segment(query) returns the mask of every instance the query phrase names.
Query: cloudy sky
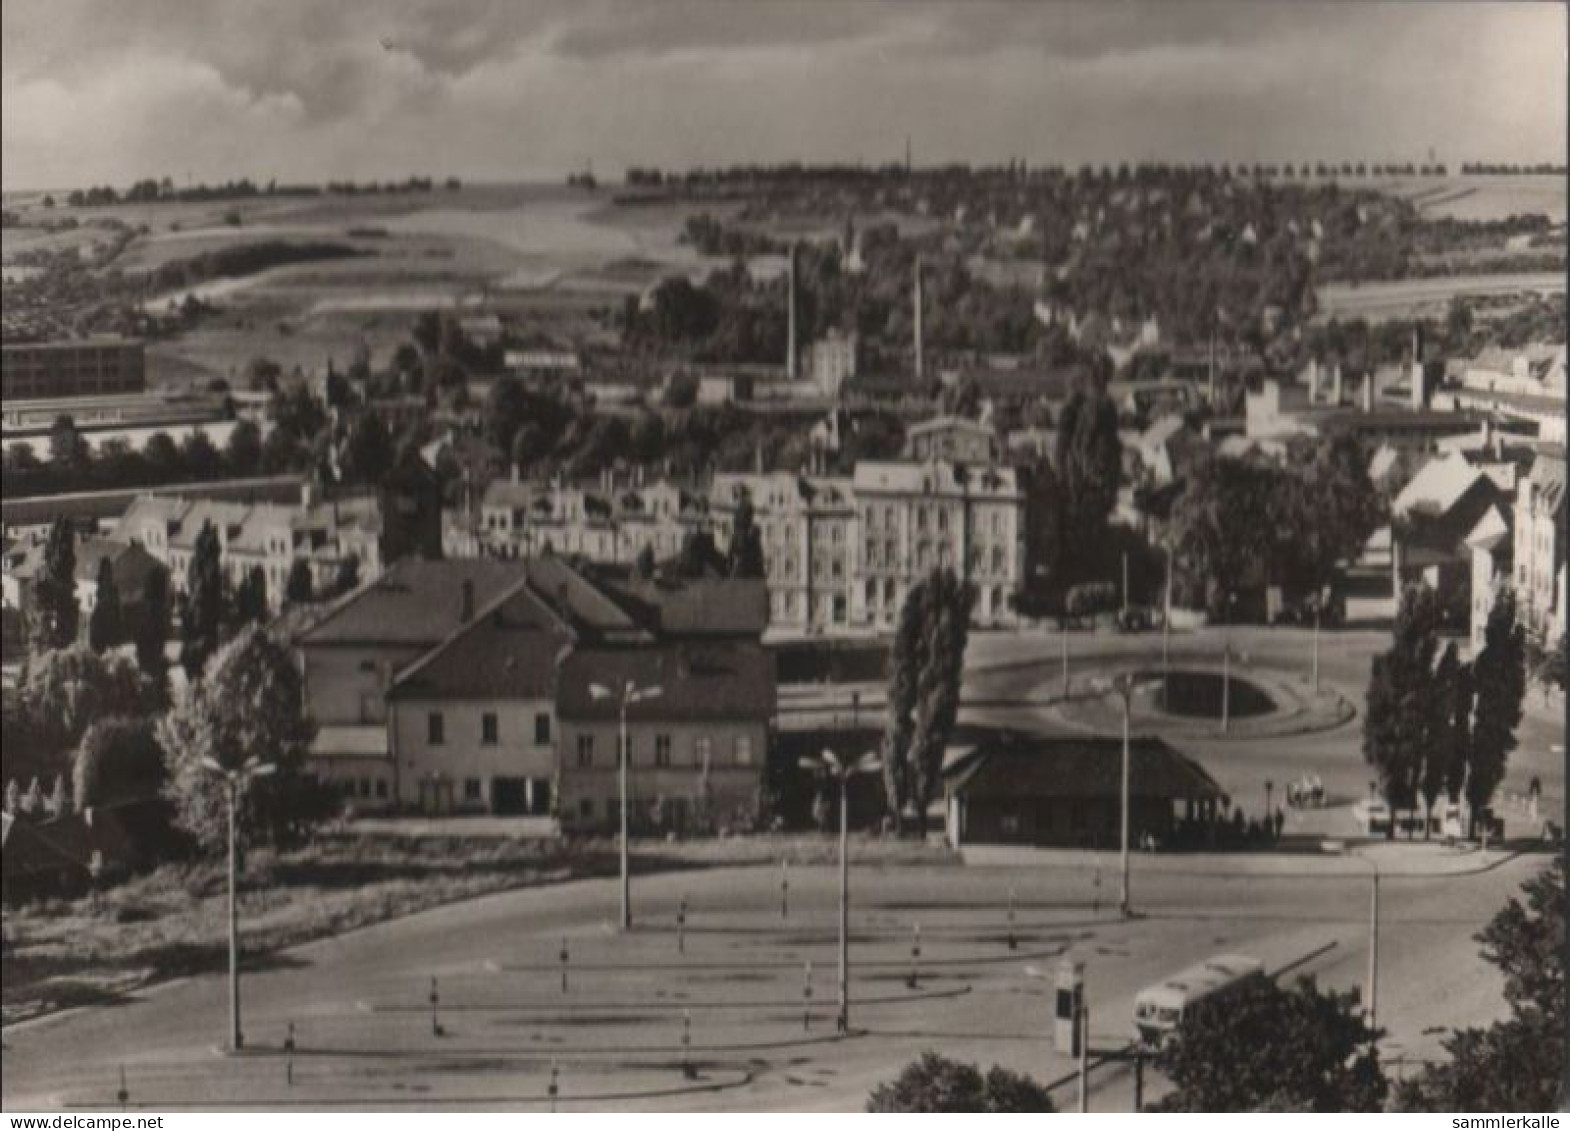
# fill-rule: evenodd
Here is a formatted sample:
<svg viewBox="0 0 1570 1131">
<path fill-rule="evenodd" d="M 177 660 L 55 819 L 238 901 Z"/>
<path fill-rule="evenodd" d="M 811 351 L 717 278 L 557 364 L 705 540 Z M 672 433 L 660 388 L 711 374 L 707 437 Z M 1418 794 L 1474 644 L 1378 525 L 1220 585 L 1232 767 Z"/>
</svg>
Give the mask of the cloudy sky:
<svg viewBox="0 0 1570 1131">
<path fill-rule="evenodd" d="M 908 134 L 918 163 L 942 161 L 1283 160 L 1397 157 L 1421 161 L 1432 146 L 1444 160 L 1564 160 L 1566 129 L 1566 9 L 1555 3 L 1145 2 L 1081 3 L 792 0 L 3 0 L 1 136 L 5 188 L 57 187 L 154 175 L 295 180 L 455 173 L 475 180 L 552 176 L 590 161 L 603 176 L 631 164 L 687 165 L 787 159 L 884 162 L 901 156 Z"/>
</svg>

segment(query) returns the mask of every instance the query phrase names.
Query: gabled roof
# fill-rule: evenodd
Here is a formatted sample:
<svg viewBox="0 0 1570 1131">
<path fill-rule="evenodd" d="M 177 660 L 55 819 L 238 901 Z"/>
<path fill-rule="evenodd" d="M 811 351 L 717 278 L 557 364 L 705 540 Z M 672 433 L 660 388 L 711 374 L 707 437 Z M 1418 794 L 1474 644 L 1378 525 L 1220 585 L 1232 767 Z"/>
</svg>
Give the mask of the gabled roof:
<svg viewBox="0 0 1570 1131">
<path fill-rule="evenodd" d="M 518 563 L 486 559 L 427 560 L 410 558 L 402 561 L 329 612 L 299 638 L 301 644 L 378 644 L 435 647 L 462 623 L 462 597 L 464 582 L 471 583 L 474 609 L 482 608 L 524 577 L 524 567 Z"/>
<path fill-rule="evenodd" d="M 1115 798 L 1120 794 L 1122 745 L 1120 739 L 1086 735 L 1051 737 L 1001 730 L 978 735 L 973 749 L 945 769 L 945 792 L 978 801 L 1025 801 L 1045 797 L 1074 798 Z M 1198 763 L 1154 736 L 1133 737 L 1130 744 L 1130 795 L 1137 798 L 1216 798 L 1223 795 L 1220 786 Z"/>
<path fill-rule="evenodd" d="M 1566 466 L 1563 454 L 1552 454 L 1544 452 L 1538 455 L 1532 466 L 1530 477 L 1537 494 L 1538 504 L 1541 508 L 1556 511 L 1560 509 L 1565 498 Z"/>
<path fill-rule="evenodd" d="M 551 698 L 554 693 L 557 665 L 575 637 L 568 624 L 535 592 L 527 576 L 453 631 L 446 641 L 399 674 L 389 695 L 393 698 L 479 699 L 484 698 Z"/>
<path fill-rule="evenodd" d="M 764 580 L 706 578 L 646 580 L 631 578 L 611 584 L 618 594 L 634 605 L 661 635 L 686 637 L 727 636 L 760 637 L 769 624 L 769 603 L 767 586 Z"/>
<path fill-rule="evenodd" d="M 1477 550 L 1490 551 L 1502 545 L 1508 550 L 1511 546 L 1510 537 L 1512 528 L 1511 517 L 1512 512 L 1497 505 L 1490 505 L 1465 537 L 1466 544 Z"/>
<path fill-rule="evenodd" d="M 1428 461 L 1397 495 L 1392 505 L 1392 515 L 1398 517 L 1417 512 L 1424 512 L 1437 515 L 1446 513 L 1470 490 L 1483 473 L 1471 464 L 1461 453 L 1453 452 Z"/>
<path fill-rule="evenodd" d="M 618 690 L 630 681 L 639 687 L 659 686 L 661 695 L 630 708 L 629 721 L 745 721 L 766 723 L 772 719 L 777 703 L 773 656 L 758 644 L 729 641 L 686 641 L 677 643 L 638 648 L 578 647 L 568 653 L 558 673 L 557 711 L 562 718 L 583 721 L 612 721 L 618 718 L 619 704 L 615 699 L 594 699 L 591 684 Z"/>
</svg>

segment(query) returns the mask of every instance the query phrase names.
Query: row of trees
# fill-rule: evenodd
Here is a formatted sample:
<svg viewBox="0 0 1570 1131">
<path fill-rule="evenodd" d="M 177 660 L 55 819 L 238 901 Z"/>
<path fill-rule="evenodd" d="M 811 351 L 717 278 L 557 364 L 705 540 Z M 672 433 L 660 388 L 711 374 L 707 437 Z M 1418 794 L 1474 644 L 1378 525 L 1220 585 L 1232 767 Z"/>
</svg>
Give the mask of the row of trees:
<svg viewBox="0 0 1570 1131">
<path fill-rule="evenodd" d="M 1439 635 L 1445 614 L 1438 597 L 1426 586 L 1413 586 L 1403 596 L 1389 649 L 1374 659 L 1368 687 L 1363 736 L 1364 757 L 1377 772 L 1382 794 L 1392 812 L 1413 810 L 1420 802 L 1428 818 L 1442 796 L 1458 804 L 1464 797 L 1473 825 L 1486 813 L 1515 746 L 1526 686 L 1524 629 L 1517 623 L 1515 597 L 1508 589 L 1498 594 L 1486 624 L 1483 645 L 1470 664 L 1461 660 L 1454 642 L 1441 648 Z"/>
</svg>

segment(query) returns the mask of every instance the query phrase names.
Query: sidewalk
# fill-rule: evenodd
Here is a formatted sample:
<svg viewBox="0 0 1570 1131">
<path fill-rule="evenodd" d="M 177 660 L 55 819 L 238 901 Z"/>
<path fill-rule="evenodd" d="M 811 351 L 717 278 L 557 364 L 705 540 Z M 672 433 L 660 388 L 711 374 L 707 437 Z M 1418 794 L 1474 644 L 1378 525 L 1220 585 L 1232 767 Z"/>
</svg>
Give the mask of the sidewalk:
<svg viewBox="0 0 1570 1131">
<path fill-rule="evenodd" d="M 1524 853 L 1524 846 L 1484 849 L 1473 846 L 1447 846 L 1439 843 L 1367 841 L 1357 843 L 1328 841 L 1324 845 L 1342 845 L 1341 851 L 1190 853 L 1131 853 L 1131 870 L 1145 875 L 1314 877 L 1370 877 L 1376 870 L 1382 878 L 1409 878 L 1466 875 L 1488 871 Z M 966 867 L 1025 867 L 1048 870 L 1072 870 L 1109 875 L 1120 867 L 1117 851 L 1081 850 L 1009 845 L 972 845 L 960 849 Z"/>
</svg>

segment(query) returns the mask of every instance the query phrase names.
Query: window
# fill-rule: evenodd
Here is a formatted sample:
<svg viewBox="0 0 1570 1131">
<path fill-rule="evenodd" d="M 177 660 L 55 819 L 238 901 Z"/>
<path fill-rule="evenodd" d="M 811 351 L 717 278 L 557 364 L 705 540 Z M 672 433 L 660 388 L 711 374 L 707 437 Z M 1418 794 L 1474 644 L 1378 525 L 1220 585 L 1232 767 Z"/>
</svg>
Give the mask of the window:
<svg viewBox="0 0 1570 1131">
<path fill-rule="evenodd" d="M 385 800 L 388 796 L 388 782 L 384 779 L 378 779 L 376 782 L 376 795 L 378 799 Z"/>
<path fill-rule="evenodd" d="M 654 763 L 656 767 L 663 768 L 669 767 L 671 763 L 671 737 L 666 734 L 660 734 L 655 736 L 655 750 Z"/>
<path fill-rule="evenodd" d="M 694 764 L 699 767 L 706 768 L 712 763 L 712 740 L 707 737 L 699 737 L 694 739 Z"/>
<path fill-rule="evenodd" d="M 735 740 L 735 760 L 738 765 L 746 766 L 752 764 L 752 746 L 751 735 L 738 735 Z"/>
<path fill-rule="evenodd" d="M 445 740 L 445 723 L 443 714 L 439 712 L 429 712 L 427 718 L 427 739 L 429 745 L 443 745 Z"/>
<path fill-rule="evenodd" d="M 481 798 L 482 793 L 480 780 L 476 778 L 466 778 L 464 784 L 464 797 L 467 802 L 478 802 Z"/>
<path fill-rule="evenodd" d="M 549 744 L 551 740 L 551 718 L 549 713 L 536 713 L 534 724 L 534 740 L 536 745 L 542 745 Z"/>
<path fill-rule="evenodd" d="M 593 804 L 592 799 L 586 797 L 580 799 L 579 806 L 579 814 L 582 819 L 587 820 L 592 819 L 593 813 Z"/>
<path fill-rule="evenodd" d="M 577 765 L 583 768 L 591 767 L 593 763 L 594 747 L 594 736 L 590 734 L 579 734 L 576 741 Z"/>
<path fill-rule="evenodd" d="M 497 715 L 493 712 L 486 712 L 482 714 L 481 739 L 483 745 L 496 745 L 499 740 L 498 733 L 499 729 Z"/>
</svg>

